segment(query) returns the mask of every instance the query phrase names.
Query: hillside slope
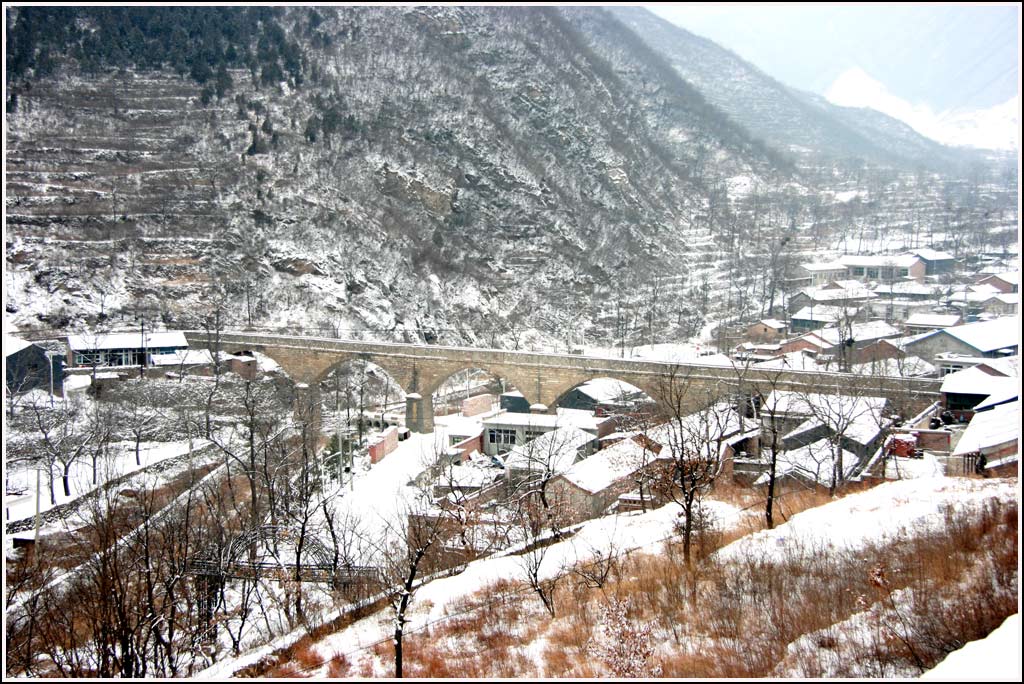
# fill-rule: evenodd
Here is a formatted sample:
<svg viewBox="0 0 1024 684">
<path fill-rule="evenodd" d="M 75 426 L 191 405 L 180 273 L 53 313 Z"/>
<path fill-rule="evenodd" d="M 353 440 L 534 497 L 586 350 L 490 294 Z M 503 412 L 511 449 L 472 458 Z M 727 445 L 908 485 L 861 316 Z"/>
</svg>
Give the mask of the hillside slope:
<svg viewBox="0 0 1024 684">
<path fill-rule="evenodd" d="M 837 107 L 823 98 L 788 87 L 717 44 L 665 21 L 642 7 L 617 7 L 609 10 L 666 57 L 681 76 L 695 85 L 701 93 L 754 135 L 778 149 L 806 162 L 829 163 L 851 156 L 911 169 L 917 166 L 940 168 L 962 163 L 967 156 L 924 137 L 900 121 L 871 110 Z"/>
<path fill-rule="evenodd" d="M 646 51 L 621 48 L 638 42 L 606 13 L 494 8 L 347 8 L 322 9 L 315 29 L 302 8 L 283 11 L 274 19 L 301 50 L 301 71 L 267 83 L 267 67 L 224 68 L 232 87 L 221 99 L 173 68 L 101 67 L 84 74 L 68 59 L 47 76 L 15 78 L 16 101 L 9 115 L 7 209 L 11 298 L 7 306 L 16 323 L 62 327 L 102 313 L 144 311 L 170 324 L 192 324 L 212 291 L 225 290 L 242 323 L 364 329 L 400 337 L 473 341 L 486 332 L 496 337 L 519 318 L 555 337 L 561 332 L 543 317 L 553 310 L 593 318 L 597 288 L 613 286 L 623 271 L 700 265 L 687 245 L 712 237 L 699 222 L 712 188 L 737 175 L 773 183 L 786 167 Z"/>
</svg>

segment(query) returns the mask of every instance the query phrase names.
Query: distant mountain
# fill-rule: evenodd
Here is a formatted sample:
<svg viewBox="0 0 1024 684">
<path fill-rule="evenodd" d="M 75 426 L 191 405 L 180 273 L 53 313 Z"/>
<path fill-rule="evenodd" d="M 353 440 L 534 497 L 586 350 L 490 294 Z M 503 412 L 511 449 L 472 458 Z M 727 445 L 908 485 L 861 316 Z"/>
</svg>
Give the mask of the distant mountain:
<svg viewBox="0 0 1024 684">
<path fill-rule="evenodd" d="M 859 157 L 871 162 L 910 168 L 921 166 L 939 168 L 963 162 L 964 155 L 923 136 L 904 123 L 873 110 L 838 107 L 821 97 L 785 86 L 735 54 L 711 41 L 689 32 L 639 7 L 615 7 L 608 10 L 637 33 L 652 47 L 664 55 L 683 78 L 692 83 L 707 99 L 756 136 L 777 149 L 808 163 L 826 164 L 844 158 Z"/>
</svg>

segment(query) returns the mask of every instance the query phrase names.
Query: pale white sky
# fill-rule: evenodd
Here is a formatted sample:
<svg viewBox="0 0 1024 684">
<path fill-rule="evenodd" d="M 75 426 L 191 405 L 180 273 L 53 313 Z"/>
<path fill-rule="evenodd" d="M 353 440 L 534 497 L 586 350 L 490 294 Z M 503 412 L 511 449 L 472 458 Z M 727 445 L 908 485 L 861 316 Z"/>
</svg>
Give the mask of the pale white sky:
<svg viewBox="0 0 1024 684">
<path fill-rule="evenodd" d="M 673 23 L 726 47 L 784 84 L 829 97 L 834 103 L 849 106 L 869 106 L 909 123 L 920 132 L 941 142 L 1003 148 L 1019 147 L 1020 67 L 1020 4 L 857 4 L 766 4 L 702 3 L 698 4 L 649 6 L 650 11 Z"/>
</svg>

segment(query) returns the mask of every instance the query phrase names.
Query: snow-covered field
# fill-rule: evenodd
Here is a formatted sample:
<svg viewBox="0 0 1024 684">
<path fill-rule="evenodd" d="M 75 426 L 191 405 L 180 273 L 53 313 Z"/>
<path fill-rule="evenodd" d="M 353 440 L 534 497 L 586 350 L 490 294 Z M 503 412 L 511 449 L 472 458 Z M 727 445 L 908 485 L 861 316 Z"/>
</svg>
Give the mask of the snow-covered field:
<svg viewBox="0 0 1024 684">
<path fill-rule="evenodd" d="M 91 459 L 82 459 L 73 463 L 69 471 L 69 496 L 65 495 L 58 467 L 54 469 L 53 489 L 55 504 L 51 502 L 47 475 L 43 470 L 38 479 L 39 509 L 41 514 L 56 505 L 68 503 L 86 494 L 110 480 L 141 470 L 165 460 L 185 455 L 209 444 L 204 440 L 193 440 L 191 445 L 187 440 L 172 442 L 141 442 L 139 450 L 140 463 L 136 463 L 135 442 L 113 442 L 107 452 L 97 461 L 96 480 L 94 484 Z M 36 512 L 37 484 L 36 469 L 10 469 L 7 473 L 6 523 L 33 517 Z M 9 492 L 23 492 L 13 497 Z"/>
</svg>

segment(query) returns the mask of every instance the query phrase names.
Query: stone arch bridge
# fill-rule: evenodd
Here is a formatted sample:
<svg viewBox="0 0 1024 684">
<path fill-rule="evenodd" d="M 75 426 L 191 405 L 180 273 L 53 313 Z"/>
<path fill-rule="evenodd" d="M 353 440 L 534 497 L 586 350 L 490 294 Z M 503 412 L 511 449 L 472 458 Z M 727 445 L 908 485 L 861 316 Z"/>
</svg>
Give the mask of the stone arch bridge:
<svg viewBox="0 0 1024 684">
<path fill-rule="evenodd" d="M 265 354 L 279 364 L 294 382 L 304 384 L 315 393 L 321 381 L 338 366 L 357 359 L 371 362 L 388 372 L 407 394 L 406 425 L 414 432 L 433 431 L 432 395 L 449 376 L 466 369 L 483 369 L 513 385 L 532 404 L 553 412 L 560 397 L 586 381 L 605 376 L 634 385 L 662 404 L 669 398 L 696 410 L 718 399 L 774 389 L 885 396 L 904 409 L 922 409 L 939 398 L 940 381 L 842 374 L 831 372 L 764 370 L 690 363 L 625 359 L 564 354 L 408 344 L 353 341 L 325 338 L 260 334 L 244 332 L 223 332 L 185 331 L 190 347 L 222 350 L 229 353 L 253 351 Z"/>
</svg>

